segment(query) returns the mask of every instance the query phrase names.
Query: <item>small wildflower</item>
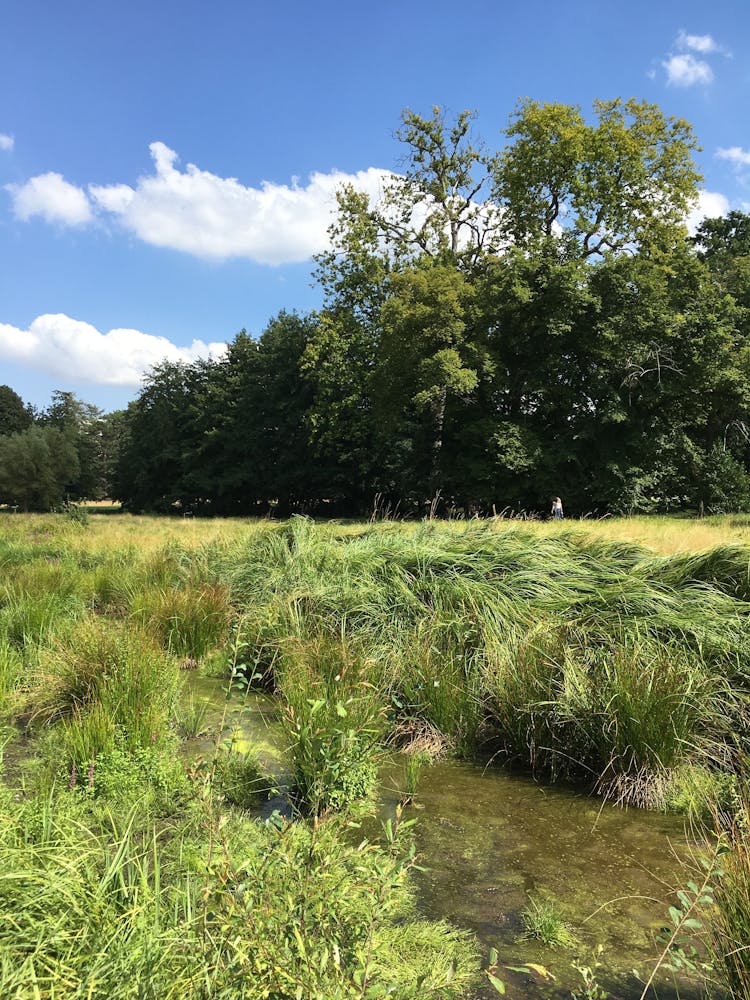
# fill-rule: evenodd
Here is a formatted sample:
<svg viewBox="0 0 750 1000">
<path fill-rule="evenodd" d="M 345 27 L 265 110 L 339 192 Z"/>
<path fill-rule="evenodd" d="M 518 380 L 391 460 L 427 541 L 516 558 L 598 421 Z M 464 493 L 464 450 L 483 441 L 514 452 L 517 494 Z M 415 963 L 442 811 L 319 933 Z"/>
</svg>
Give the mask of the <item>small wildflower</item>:
<svg viewBox="0 0 750 1000">
<path fill-rule="evenodd" d="M 93 758 L 89 767 L 87 780 L 87 784 L 89 789 L 93 789 L 94 785 L 94 769 L 95 767 Z"/>
<path fill-rule="evenodd" d="M 77 777 L 77 769 L 75 763 L 73 763 L 69 783 L 69 790 L 73 790 L 75 788 Z"/>
</svg>

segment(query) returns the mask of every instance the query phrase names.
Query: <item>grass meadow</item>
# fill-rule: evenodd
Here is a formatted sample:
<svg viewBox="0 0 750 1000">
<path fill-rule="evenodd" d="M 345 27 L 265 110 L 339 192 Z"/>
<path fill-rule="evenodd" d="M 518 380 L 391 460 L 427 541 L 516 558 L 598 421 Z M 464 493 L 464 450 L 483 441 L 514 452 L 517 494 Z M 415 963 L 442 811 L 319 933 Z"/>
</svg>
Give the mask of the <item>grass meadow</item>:
<svg viewBox="0 0 750 1000">
<path fill-rule="evenodd" d="M 0 792 L 0 996 L 17 997 L 361 998 L 468 997 L 486 979 L 471 936 L 443 921 L 425 921 L 416 908 L 410 869 L 416 864 L 406 811 L 390 822 L 377 842 L 352 837 L 351 826 L 374 799 L 383 755 L 400 751 L 412 762 L 404 803 L 414 795 L 420 766 L 433 755 L 452 755 L 525 769 L 544 782 L 564 781 L 620 805 L 682 812 L 724 846 L 711 920 L 703 927 L 716 984 L 733 998 L 750 999 L 750 911 L 747 826 L 748 680 L 750 666 L 750 517 L 609 519 L 558 523 L 503 521 L 388 523 L 166 519 L 95 513 L 86 518 L 0 514 L 0 713 L 5 776 Z M 280 704 L 292 774 L 287 815 L 258 816 L 272 783 L 254 750 L 217 741 L 212 751 L 184 764 L 182 742 L 202 729 L 201 708 L 182 692 L 190 669 L 225 677 L 227 691 L 256 687 L 272 693 Z"/>
</svg>

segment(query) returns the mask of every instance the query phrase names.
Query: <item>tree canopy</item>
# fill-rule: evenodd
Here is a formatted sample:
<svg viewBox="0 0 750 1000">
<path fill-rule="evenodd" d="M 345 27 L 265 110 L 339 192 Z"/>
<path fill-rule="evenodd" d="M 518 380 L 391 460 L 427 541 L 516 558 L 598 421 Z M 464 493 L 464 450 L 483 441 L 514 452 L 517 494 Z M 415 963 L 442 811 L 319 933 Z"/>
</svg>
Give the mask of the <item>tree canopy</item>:
<svg viewBox="0 0 750 1000">
<path fill-rule="evenodd" d="M 490 150 L 475 132 L 477 117 L 469 110 L 452 117 L 438 107 L 426 118 L 407 109 L 396 133 L 404 151 L 399 169 L 374 200 L 348 186 L 339 191 L 327 249 L 315 261 L 323 308 L 306 316 L 282 310 L 256 339 L 241 330 L 219 360 L 155 366 L 128 412 L 109 417 L 60 392 L 34 426 L 62 433 L 75 452 L 79 468 L 66 482 L 78 495 L 113 492 L 131 508 L 222 513 L 265 513 L 268 509 L 344 514 L 387 509 L 404 513 L 545 508 L 550 495 L 563 495 L 569 512 L 665 510 L 691 506 L 726 510 L 750 507 L 750 216 L 738 212 L 704 222 L 691 239 L 684 223 L 701 181 L 691 156 L 697 147 L 690 125 L 641 100 L 597 101 L 587 116 L 580 107 L 523 100 L 511 115 L 500 150 Z M 0 389 L 0 447 L 15 449 L 26 409 Z"/>
</svg>

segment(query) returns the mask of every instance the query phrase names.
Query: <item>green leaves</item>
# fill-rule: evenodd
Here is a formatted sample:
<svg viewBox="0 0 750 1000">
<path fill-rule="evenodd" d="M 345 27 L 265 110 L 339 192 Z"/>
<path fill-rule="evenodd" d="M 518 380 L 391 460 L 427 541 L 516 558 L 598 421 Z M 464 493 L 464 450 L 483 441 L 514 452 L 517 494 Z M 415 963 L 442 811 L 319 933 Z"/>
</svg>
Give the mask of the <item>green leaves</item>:
<svg viewBox="0 0 750 1000">
<path fill-rule="evenodd" d="M 686 121 L 665 117 L 658 106 L 637 100 L 594 101 L 595 125 L 588 125 L 577 107 L 526 100 L 520 104 L 506 133 L 512 141 L 500 157 L 495 175 L 494 193 L 505 209 L 504 222 L 509 238 L 524 245 L 557 239 L 560 252 L 585 257 L 618 253 L 627 247 L 647 248 L 657 242 L 676 242 L 684 237 L 684 218 L 697 193 L 698 174 L 691 158 L 697 145 L 690 127 Z"/>
</svg>

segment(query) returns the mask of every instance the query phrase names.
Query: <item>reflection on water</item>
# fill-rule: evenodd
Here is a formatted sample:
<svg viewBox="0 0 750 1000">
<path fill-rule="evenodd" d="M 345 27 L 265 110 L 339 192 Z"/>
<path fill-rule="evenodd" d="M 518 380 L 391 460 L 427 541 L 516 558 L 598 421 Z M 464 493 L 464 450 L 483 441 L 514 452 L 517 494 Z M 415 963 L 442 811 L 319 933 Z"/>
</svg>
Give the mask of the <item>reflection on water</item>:
<svg viewBox="0 0 750 1000">
<path fill-rule="evenodd" d="M 593 965 L 597 946 L 604 946 L 598 978 L 613 1000 L 637 1000 L 642 989 L 632 970 L 647 978 L 661 948 L 654 938 L 665 921 L 670 886 L 681 886 L 694 876 L 684 867 L 693 865 L 681 818 L 612 807 L 565 788 L 539 786 L 528 778 L 496 768 L 447 760 L 422 770 L 416 810 L 406 812 L 418 818 L 415 838 L 427 871 L 418 875 L 420 906 L 428 916 L 443 917 L 475 932 L 486 950 L 497 948 L 502 966 L 537 962 L 555 975 L 555 983 L 503 970 L 509 996 L 519 998 L 567 998 L 582 984 L 573 964 Z M 211 740 L 190 741 L 190 754 L 212 749 L 223 717 L 225 735 L 252 742 L 269 768 L 283 781 L 289 770 L 277 708 L 272 698 L 263 694 L 233 695 L 225 706 L 225 682 L 194 677 L 189 684 L 194 695 L 212 699 L 209 721 L 214 730 Z M 553 950 L 523 939 L 520 913 L 531 895 L 553 900 L 580 943 L 576 950 Z M 402 781 L 400 761 L 385 767 L 381 814 L 393 815 Z M 657 989 L 660 1000 L 698 1000 L 703 994 L 698 985 L 681 981 L 679 991 L 664 978 Z M 494 992 L 481 992 L 482 997 L 498 997 Z"/>
</svg>

